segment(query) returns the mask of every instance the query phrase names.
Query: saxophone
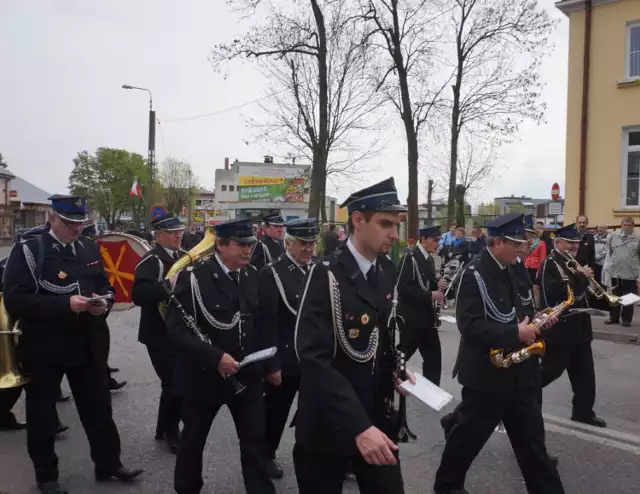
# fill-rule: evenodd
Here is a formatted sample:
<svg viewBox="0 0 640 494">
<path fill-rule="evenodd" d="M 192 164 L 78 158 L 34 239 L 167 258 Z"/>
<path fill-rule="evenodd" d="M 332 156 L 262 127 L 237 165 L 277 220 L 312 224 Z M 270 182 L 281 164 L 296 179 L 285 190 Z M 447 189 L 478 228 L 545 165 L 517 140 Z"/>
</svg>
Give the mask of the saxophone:
<svg viewBox="0 0 640 494">
<path fill-rule="evenodd" d="M 504 349 L 494 349 L 490 351 L 490 361 L 495 367 L 502 368 L 508 368 L 513 364 L 518 364 L 535 355 L 540 356 L 544 355 L 547 346 L 543 340 L 539 340 L 530 345 L 524 346 L 512 352 L 508 352 Z M 567 282 L 567 299 L 561 303 L 553 307 L 546 309 L 535 317 L 528 325 L 540 329 L 545 326 L 551 318 L 557 317 L 574 303 L 574 293 Z"/>
</svg>

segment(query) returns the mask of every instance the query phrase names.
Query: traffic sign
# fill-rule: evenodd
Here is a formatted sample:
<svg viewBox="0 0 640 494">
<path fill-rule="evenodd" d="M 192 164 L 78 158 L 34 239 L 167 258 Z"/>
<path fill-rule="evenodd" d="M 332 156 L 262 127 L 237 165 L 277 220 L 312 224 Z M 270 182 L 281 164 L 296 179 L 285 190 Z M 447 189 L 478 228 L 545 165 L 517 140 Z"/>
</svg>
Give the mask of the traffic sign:
<svg viewBox="0 0 640 494">
<path fill-rule="evenodd" d="M 559 184 L 555 183 L 554 183 L 551 190 L 551 196 L 554 201 L 558 200 L 560 196 L 560 189 Z"/>
<path fill-rule="evenodd" d="M 166 215 L 167 214 L 167 210 L 164 206 L 160 205 L 156 205 L 151 207 L 151 215 L 154 219 L 160 216 Z"/>
</svg>

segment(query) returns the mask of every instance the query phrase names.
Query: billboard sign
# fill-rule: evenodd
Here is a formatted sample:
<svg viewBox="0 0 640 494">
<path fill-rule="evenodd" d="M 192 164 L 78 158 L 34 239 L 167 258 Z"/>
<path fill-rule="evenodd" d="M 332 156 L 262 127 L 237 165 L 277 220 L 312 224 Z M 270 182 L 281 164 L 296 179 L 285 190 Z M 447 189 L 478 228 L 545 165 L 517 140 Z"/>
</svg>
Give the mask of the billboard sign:
<svg viewBox="0 0 640 494">
<path fill-rule="evenodd" d="M 238 201 L 243 202 L 264 202 L 287 203 L 303 203 L 305 185 L 304 170 L 299 168 L 253 167 L 240 167 L 238 181 Z"/>
</svg>

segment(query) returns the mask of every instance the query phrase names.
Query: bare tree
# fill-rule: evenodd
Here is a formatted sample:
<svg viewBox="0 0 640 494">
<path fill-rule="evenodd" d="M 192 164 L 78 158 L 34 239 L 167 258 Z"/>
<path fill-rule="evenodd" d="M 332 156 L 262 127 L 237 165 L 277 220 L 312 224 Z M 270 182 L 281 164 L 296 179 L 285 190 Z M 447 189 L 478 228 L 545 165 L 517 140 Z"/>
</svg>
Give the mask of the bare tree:
<svg viewBox="0 0 640 494">
<path fill-rule="evenodd" d="M 546 11 L 539 9 L 537 0 L 452 0 L 453 8 L 450 13 L 449 31 L 455 51 L 450 58 L 454 59 L 452 94 L 450 105 L 450 161 L 448 222 L 453 221 L 457 180 L 458 151 L 461 132 L 464 128 L 475 134 L 490 134 L 494 136 L 508 136 L 516 132 L 523 119 L 542 120 L 545 106 L 540 100 L 542 85 L 538 73 L 539 66 L 548 44 L 548 38 L 555 24 Z"/>
<path fill-rule="evenodd" d="M 179 215 L 182 209 L 188 205 L 192 189 L 197 186 L 197 180 L 189 163 L 168 156 L 162 163 L 160 169 L 160 182 L 164 188 L 165 196 L 165 204 L 168 209 Z"/>
<path fill-rule="evenodd" d="M 369 112 L 354 84 L 356 70 L 366 58 L 366 50 L 351 38 L 345 19 L 347 3 L 333 0 L 304 0 L 291 5 L 271 0 L 228 0 L 231 5 L 250 11 L 256 17 L 256 9 L 261 8 L 263 21 L 258 23 L 241 39 L 236 39 L 229 45 L 219 45 L 213 48 L 212 59 L 214 66 L 236 58 L 264 59 L 269 65 L 271 74 L 284 89 L 276 94 L 276 106 L 273 132 L 276 139 L 284 139 L 295 149 L 305 148 L 310 152 L 312 164 L 309 216 L 318 216 L 326 194 L 327 167 L 329 152 L 351 132 L 363 125 Z"/>
<path fill-rule="evenodd" d="M 407 142 L 408 188 L 408 231 L 416 231 L 418 227 L 418 189 L 419 137 L 430 117 L 442 100 L 442 93 L 448 82 L 438 85 L 434 90 L 432 77 L 436 71 L 435 56 L 438 40 L 440 36 L 434 20 L 442 15 L 442 10 L 431 0 L 359 0 L 362 16 L 369 23 L 365 28 L 383 55 L 382 60 L 374 70 L 373 76 L 376 89 L 382 93 L 398 112 L 403 123 Z"/>
</svg>

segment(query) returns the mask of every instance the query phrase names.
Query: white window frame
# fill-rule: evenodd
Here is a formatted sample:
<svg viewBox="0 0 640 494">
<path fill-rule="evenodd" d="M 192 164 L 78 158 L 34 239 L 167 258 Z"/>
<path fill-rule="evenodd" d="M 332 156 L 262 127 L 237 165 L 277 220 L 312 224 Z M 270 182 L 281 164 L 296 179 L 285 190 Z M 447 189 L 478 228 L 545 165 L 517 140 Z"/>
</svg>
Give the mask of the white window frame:
<svg viewBox="0 0 640 494">
<path fill-rule="evenodd" d="M 640 210 L 640 199 L 639 201 L 639 205 L 626 205 L 627 193 L 628 159 L 629 152 L 640 152 L 640 145 L 634 146 L 629 146 L 629 134 L 633 132 L 640 132 L 640 126 L 635 126 L 631 127 L 625 127 L 622 132 L 621 153 L 621 161 L 620 192 L 620 209 L 636 210 Z M 639 181 L 638 192 L 640 198 L 640 179 Z"/>
<path fill-rule="evenodd" d="M 630 74 L 631 43 L 631 30 L 635 28 L 640 28 L 640 21 L 635 21 L 627 24 L 626 29 L 625 57 L 625 78 L 628 80 L 634 80 L 640 78 L 640 73 L 633 75 Z"/>
</svg>

